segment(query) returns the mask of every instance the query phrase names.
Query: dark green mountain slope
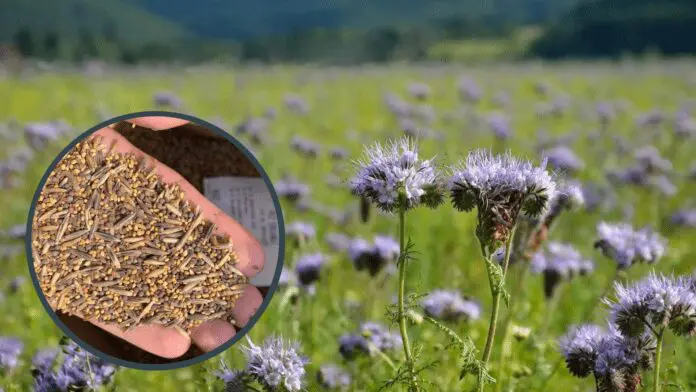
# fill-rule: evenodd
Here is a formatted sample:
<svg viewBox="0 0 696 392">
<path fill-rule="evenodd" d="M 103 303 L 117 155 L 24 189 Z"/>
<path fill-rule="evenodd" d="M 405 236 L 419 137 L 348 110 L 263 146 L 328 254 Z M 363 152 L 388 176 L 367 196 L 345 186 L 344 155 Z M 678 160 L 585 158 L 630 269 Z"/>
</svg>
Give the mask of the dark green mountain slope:
<svg viewBox="0 0 696 392">
<path fill-rule="evenodd" d="M 34 36 L 38 37 L 48 33 L 55 33 L 65 40 L 73 40 L 84 34 L 95 36 L 106 36 L 129 44 L 161 42 L 169 42 L 189 36 L 185 29 L 176 23 L 152 13 L 127 0 L 0 0 L 0 42 L 11 40 L 19 29 L 28 28 Z"/>
<path fill-rule="evenodd" d="M 661 0 L 657 2 L 650 0 L 585 0 L 549 29 L 533 46 L 532 50 L 534 54 L 547 57 L 557 57 L 580 56 L 584 57 L 605 56 L 614 56 L 624 53 L 640 53 L 651 50 L 657 50 L 665 54 L 696 53 L 696 0 Z"/>
<path fill-rule="evenodd" d="M 250 0 L 129 0 L 134 4 L 139 5 L 155 14 L 161 15 L 204 37 L 227 38 L 235 39 L 282 34 L 295 31 L 316 28 L 361 29 L 379 26 L 412 25 L 424 24 L 430 20 L 455 16 L 473 19 L 485 17 L 489 20 L 508 24 L 544 22 L 562 14 L 575 4 L 576 0 L 373 0 Z"/>
</svg>

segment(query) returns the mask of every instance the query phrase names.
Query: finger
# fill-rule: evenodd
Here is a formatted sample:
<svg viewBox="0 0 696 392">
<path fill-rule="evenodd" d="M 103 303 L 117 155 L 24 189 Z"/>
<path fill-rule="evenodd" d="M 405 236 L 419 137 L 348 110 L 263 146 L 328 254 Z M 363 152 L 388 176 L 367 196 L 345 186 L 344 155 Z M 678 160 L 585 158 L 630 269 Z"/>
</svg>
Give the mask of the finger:
<svg viewBox="0 0 696 392">
<path fill-rule="evenodd" d="M 235 302 L 235 306 L 232 311 L 237 327 L 241 328 L 245 326 L 258 310 L 264 300 L 260 292 L 254 285 L 247 285 L 244 290 L 240 298 Z"/>
<path fill-rule="evenodd" d="M 217 225 L 217 234 L 227 234 L 230 238 L 238 257 L 238 263 L 236 267 L 247 276 L 252 277 L 262 270 L 264 262 L 264 253 L 260 244 L 253 235 L 235 220 L 227 215 L 210 201 L 177 172 L 153 158 L 149 157 L 154 163 L 156 172 L 165 183 L 178 183 L 188 200 L 199 207 L 204 217 Z M 95 133 L 103 138 L 103 142 L 107 145 L 115 143 L 114 151 L 121 153 L 134 153 L 138 155 L 147 155 L 134 146 L 115 130 L 108 128 L 103 128 Z"/>
<path fill-rule="evenodd" d="M 149 117 L 143 117 L 132 119 L 126 120 L 126 121 L 139 126 L 156 130 L 164 130 L 173 128 L 189 123 L 190 121 L 182 119 L 163 116 L 151 116 Z"/>
<path fill-rule="evenodd" d="M 207 352 L 212 350 L 227 342 L 235 336 L 236 331 L 233 325 L 226 321 L 222 320 L 213 320 L 204 323 L 197 327 L 191 334 L 191 339 L 198 347 Z M 236 326 L 241 328 L 246 325 L 256 312 L 262 303 L 262 297 L 257 288 L 251 285 L 247 285 L 244 290 L 241 297 L 236 301 L 233 313 L 236 322 Z"/>
<path fill-rule="evenodd" d="M 203 351 L 207 352 L 212 350 L 227 342 L 235 336 L 236 331 L 233 325 L 226 321 L 222 320 L 213 320 L 203 323 L 192 331 L 191 336 L 192 341 Z"/>
<path fill-rule="evenodd" d="M 161 357 L 170 359 L 177 358 L 185 354 L 189 349 L 191 342 L 191 338 L 183 332 L 173 328 L 167 328 L 161 325 L 142 325 L 125 332 L 114 324 L 106 324 L 95 321 L 90 321 L 95 325 L 120 338 L 144 350 Z"/>
</svg>

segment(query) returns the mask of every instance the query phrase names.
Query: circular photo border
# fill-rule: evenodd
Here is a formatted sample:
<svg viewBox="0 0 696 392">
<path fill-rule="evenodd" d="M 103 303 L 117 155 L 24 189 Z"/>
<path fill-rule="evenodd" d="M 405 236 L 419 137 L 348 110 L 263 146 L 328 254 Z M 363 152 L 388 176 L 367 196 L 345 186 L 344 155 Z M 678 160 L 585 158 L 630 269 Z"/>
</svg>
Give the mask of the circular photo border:
<svg viewBox="0 0 696 392">
<path fill-rule="evenodd" d="M 28 223 L 25 241 L 25 247 L 29 271 L 34 287 L 43 306 L 54 322 L 65 334 L 86 350 L 98 357 L 109 362 L 121 366 L 141 370 L 174 370 L 197 364 L 212 358 L 231 347 L 251 330 L 266 310 L 277 288 L 284 262 L 285 246 L 285 235 L 283 215 L 279 199 L 268 175 L 260 163 L 250 151 L 240 142 L 230 134 L 212 123 L 190 115 L 166 111 L 141 111 L 118 116 L 99 123 L 78 136 L 64 148 L 60 152 L 48 167 L 38 184 L 30 205 L 27 222 L 32 222 L 36 205 L 42 189 L 55 167 L 67 153 L 81 141 L 98 130 L 120 121 L 149 116 L 158 116 L 182 119 L 207 128 L 221 136 L 238 148 L 255 167 L 269 190 L 275 208 L 278 225 L 279 244 L 277 264 L 272 282 L 259 308 L 246 325 L 230 340 L 218 347 L 197 357 L 169 363 L 161 364 L 142 363 L 129 361 L 106 354 L 96 349 L 81 339 L 64 324 L 50 306 L 39 284 L 37 275 L 35 270 L 31 244 L 32 238 L 32 225 Z"/>
</svg>

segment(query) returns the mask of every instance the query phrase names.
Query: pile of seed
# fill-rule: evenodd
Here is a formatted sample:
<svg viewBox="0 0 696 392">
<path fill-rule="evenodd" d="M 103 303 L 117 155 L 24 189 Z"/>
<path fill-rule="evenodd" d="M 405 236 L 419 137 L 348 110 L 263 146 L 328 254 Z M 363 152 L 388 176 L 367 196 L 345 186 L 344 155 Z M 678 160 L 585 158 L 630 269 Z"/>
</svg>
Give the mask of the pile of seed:
<svg viewBox="0 0 696 392">
<path fill-rule="evenodd" d="M 192 124 L 168 130 L 154 131 L 140 127 L 134 127 L 128 123 L 116 125 L 116 130 L 135 146 L 179 173 L 196 188 L 202 192 L 204 178 L 209 177 L 228 176 L 259 177 L 258 172 L 251 161 L 232 143 L 206 129 Z"/>
<path fill-rule="evenodd" d="M 203 218 L 198 207 L 189 204 L 178 184 L 165 184 L 143 158 L 130 154 L 115 153 L 97 137 L 92 137 L 75 146 L 53 170 L 40 194 L 33 219 L 32 242 L 35 268 L 42 291 L 53 309 L 85 319 L 115 324 L 126 330 L 142 324 L 159 324 L 189 331 L 206 320 L 224 319 L 234 323 L 231 310 L 248 280 L 235 266 L 237 257 L 229 238 L 215 234 L 215 225 Z"/>
</svg>

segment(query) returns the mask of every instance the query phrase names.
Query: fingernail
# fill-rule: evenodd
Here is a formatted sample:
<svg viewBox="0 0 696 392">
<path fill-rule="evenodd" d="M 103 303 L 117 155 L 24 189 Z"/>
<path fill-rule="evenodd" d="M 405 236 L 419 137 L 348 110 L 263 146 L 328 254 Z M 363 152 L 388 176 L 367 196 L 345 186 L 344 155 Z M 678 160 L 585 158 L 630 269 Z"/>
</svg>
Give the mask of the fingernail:
<svg viewBox="0 0 696 392">
<path fill-rule="evenodd" d="M 189 339 L 190 339 L 190 335 L 187 332 L 177 325 L 175 325 L 171 327 L 186 338 Z"/>
</svg>

